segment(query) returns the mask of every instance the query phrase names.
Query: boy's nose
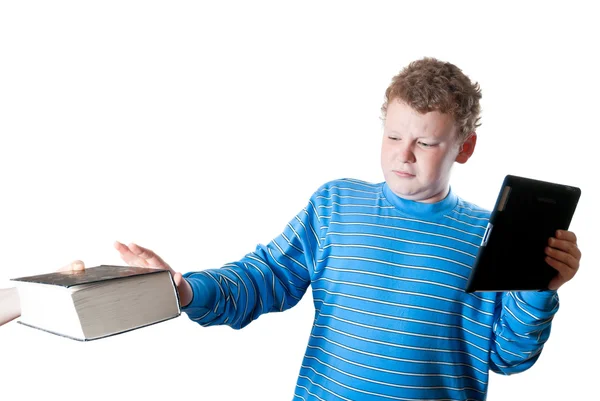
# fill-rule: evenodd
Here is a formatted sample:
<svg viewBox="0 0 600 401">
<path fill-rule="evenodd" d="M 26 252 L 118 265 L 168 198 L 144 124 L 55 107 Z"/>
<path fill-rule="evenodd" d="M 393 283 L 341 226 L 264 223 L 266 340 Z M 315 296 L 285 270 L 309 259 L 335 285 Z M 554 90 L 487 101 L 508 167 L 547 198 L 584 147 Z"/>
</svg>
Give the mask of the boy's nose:
<svg viewBox="0 0 600 401">
<path fill-rule="evenodd" d="M 414 163 L 416 159 L 414 153 L 413 149 L 413 145 L 408 143 L 404 143 L 406 144 L 403 144 L 398 154 L 398 158 L 401 162 L 406 163 Z"/>
</svg>

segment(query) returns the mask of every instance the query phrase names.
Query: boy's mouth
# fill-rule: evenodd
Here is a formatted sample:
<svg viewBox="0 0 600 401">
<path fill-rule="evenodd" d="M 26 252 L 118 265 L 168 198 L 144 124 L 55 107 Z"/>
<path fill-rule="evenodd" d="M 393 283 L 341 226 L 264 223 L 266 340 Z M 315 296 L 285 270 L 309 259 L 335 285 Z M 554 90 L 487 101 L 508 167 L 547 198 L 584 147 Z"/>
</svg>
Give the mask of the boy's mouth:
<svg viewBox="0 0 600 401">
<path fill-rule="evenodd" d="M 404 171 L 397 170 L 393 170 L 394 174 L 395 174 L 400 177 L 407 178 L 413 177 L 416 175 L 408 173 Z"/>
</svg>

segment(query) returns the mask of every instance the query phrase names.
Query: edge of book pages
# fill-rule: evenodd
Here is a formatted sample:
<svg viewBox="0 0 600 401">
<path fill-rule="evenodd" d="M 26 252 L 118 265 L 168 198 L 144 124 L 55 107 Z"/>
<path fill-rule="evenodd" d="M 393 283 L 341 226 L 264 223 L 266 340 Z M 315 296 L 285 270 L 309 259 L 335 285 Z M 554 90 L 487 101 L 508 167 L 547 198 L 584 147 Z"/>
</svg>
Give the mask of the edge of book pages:
<svg viewBox="0 0 600 401">
<path fill-rule="evenodd" d="M 64 334 L 49 330 L 33 325 L 23 322 L 19 320 L 16 322 L 22 325 L 59 336 L 82 342 L 87 342 L 109 337 L 133 331 L 142 328 L 150 326 L 173 319 L 179 317 L 181 314 L 180 308 L 177 314 L 170 317 L 143 325 L 135 327 L 125 330 L 109 334 L 102 336 L 90 338 L 81 338 L 69 336 Z"/>
</svg>

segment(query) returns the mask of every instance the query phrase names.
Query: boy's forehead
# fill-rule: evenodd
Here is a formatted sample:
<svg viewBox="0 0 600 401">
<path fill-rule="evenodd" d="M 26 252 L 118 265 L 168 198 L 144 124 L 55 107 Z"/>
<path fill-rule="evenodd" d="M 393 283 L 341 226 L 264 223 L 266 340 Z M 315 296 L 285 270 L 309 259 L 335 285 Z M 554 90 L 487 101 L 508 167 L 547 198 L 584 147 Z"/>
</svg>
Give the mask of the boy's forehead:
<svg viewBox="0 0 600 401">
<path fill-rule="evenodd" d="M 395 129 L 401 129 L 418 128 L 425 131 L 437 132 L 441 129 L 445 131 L 448 128 L 455 125 L 455 120 L 450 114 L 442 113 L 438 111 L 433 111 L 422 113 L 418 111 L 406 104 L 398 101 L 396 101 L 388 106 L 385 123 L 386 128 Z"/>
</svg>

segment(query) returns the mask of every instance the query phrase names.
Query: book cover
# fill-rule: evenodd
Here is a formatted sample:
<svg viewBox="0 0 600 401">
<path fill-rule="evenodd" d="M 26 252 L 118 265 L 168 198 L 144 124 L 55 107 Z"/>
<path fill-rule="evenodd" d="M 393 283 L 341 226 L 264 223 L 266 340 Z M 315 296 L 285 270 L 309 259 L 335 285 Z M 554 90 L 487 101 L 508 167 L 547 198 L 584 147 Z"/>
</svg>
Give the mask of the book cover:
<svg viewBox="0 0 600 401">
<path fill-rule="evenodd" d="M 84 270 L 70 271 L 65 271 L 42 274 L 10 279 L 16 281 L 63 286 L 68 288 L 73 286 L 129 277 L 147 274 L 151 274 L 164 272 L 167 270 L 150 268 L 127 266 L 105 265 L 86 268 Z"/>
</svg>

